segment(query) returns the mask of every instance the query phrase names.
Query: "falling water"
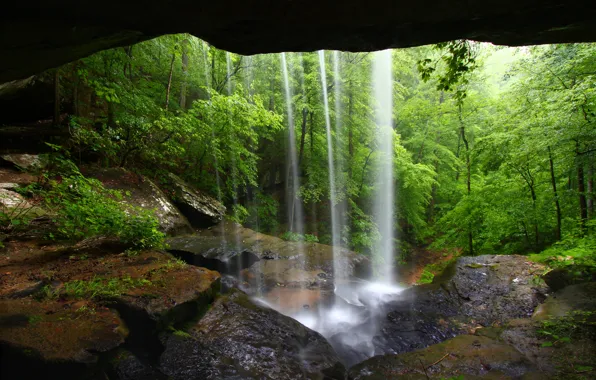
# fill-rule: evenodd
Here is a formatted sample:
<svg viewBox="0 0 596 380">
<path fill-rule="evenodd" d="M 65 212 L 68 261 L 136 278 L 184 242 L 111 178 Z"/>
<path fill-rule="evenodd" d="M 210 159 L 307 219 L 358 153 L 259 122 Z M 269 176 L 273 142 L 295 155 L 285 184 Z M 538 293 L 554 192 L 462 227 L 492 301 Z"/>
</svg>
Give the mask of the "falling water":
<svg viewBox="0 0 596 380">
<path fill-rule="evenodd" d="M 304 224 L 302 203 L 297 197 L 300 186 L 300 181 L 298 171 L 298 165 L 296 149 L 295 130 L 292 106 L 292 96 L 288 73 L 288 66 L 285 53 L 281 53 L 282 75 L 283 73 L 288 123 L 288 159 L 290 167 L 288 181 L 292 184 L 289 188 L 291 193 L 288 198 L 291 203 L 288 215 L 288 220 L 290 224 L 290 229 L 300 234 L 304 234 Z M 299 267 L 301 271 L 300 282 L 302 288 L 305 286 L 304 281 L 304 272 L 306 265 L 303 241 L 298 241 Z"/>
<path fill-rule="evenodd" d="M 376 252 L 377 256 L 377 262 L 380 266 L 378 273 L 383 283 L 390 284 L 394 282 L 393 274 L 394 270 L 394 228 L 393 224 L 394 206 L 393 149 L 392 104 L 392 91 L 391 50 L 385 50 L 374 53 L 373 66 L 373 86 L 376 103 L 375 114 L 375 120 L 378 127 L 378 144 L 380 151 L 378 180 L 374 208 L 374 214 L 381 236 Z"/>
<path fill-rule="evenodd" d="M 240 233 L 237 222 L 233 222 L 234 248 L 237 254 L 236 257 L 236 264 L 239 272 L 237 273 L 239 282 L 242 282 L 241 269 L 242 271 L 241 258 L 242 245 L 240 238 Z M 232 167 L 231 171 L 233 194 L 232 198 L 234 207 L 233 214 L 236 210 L 238 203 L 237 170 L 236 157 L 232 155 L 230 159 Z M 227 95 L 231 96 L 233 91 L 232 70 L 232 62 L 230 53 L 226 51 L 226 65 Z M 232 115 L 229 112 L 228 116 L 231 124 Z"/>
<path fill-rule="evenodd" d="M 207 44 L 203 40 L 203 46 L 204 70 L 206 91 L 207 93 L 207 97 L 211 102 L 211 92 L 210 94 L 211 87 L 210 74 L 210 70 L 207 51 L 208 47 Z M 215 167 L 215 171 L 217 190 L 217 198 L 220 204 L 223 204 L 222 198 L 221 185 L 221 181 L 219 173 L 219 167 L 217 154 L 214 148 L 212 151 Z M 227 242 L 223 225 L 220 229 L 221 237 L 221 243 L 225 251 L 227 246 Z M 215 133 L 212 126 L 211 131 L 212 142 L 216 142 Z"/>
<path fill-rule="evenodd" d="M 288 70 L 288 66 L 285 53 L 281 53 L 282 70 L 284 81 L 285 96 L 288 122 L 288 151 L 290 170 L 289 182 L 291 182 L 291 205 L 289 215 L 289 219 L 290 229 L 300 234 L 304 234 L 304 223 L 302 206 L 301 202 L 296 198 L 300 187 L 300 181 L 298 171 L 298 163 L 296 149 L 295 130 L 292 105 L 292 95 L 289 81 Z"/>
<path fill-rule="evenodd" d="M 339 175 L 339 179 L 336 178 L 339 190 L 342 195 L 336 207 L 336 213 L 338 221 L 338 232 L 339 230 L 338 242 L 341 246 L 342 236 L 346 222 L 347 200 L 345 194 L 346 179 L 343 170 L 344 164 L 342 156 L 342 121 L 341 92 L 342 88 L 340 66 L 340 51 L 333 51 L 333 58 L 334 86 L 335 110 L 335 145 L 336 175 Z"/>
<path fill-rule="evenodd" d="M 332 233 L 333 259 L 334 271 L 334 280 L 337 289 L 337 284 L 343 281 L 346 277 L 341 264 L 341 252 L 339 239 L 340 235 L 338 220 L 335 209 L 336 203 L 335 170 L 334 166 L 333 145 L 331 130 L 329 111 L 326 74 L 325 61 L 325 53 L 321 49 L 318 53 L 324 104 L 327 142 L 328 164 L 329 172 L 330 202 Z"/>
</svg>

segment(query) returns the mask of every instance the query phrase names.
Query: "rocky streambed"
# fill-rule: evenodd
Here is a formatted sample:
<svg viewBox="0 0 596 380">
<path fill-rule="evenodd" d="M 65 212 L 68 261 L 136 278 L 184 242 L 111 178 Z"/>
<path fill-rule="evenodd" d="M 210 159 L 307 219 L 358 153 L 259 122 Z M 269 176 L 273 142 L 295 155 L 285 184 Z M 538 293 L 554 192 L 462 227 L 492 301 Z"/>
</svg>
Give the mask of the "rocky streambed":
<svg viewBox="0 0 596 380">
<path fill-rule="evenodd" d="M 333 252 L 330 246 L 313 243 L 284 241 L 225 221 L 218 224 L 224 211 L 220 204 L 181 185 L 171 184 L 173 191 L 163 191 L 143 177 L 126 172 L 109 171 L 96 173 L 106 186 L 131 192 L 135 204 L 160 208 L 162 230 L 176 236 L 169 239 L 168 251 L 153 250 L 131 253 L 126 245 L 101 236 L 74 244 L 43 239 L 44 224 L 31 223 L 35 230 L 3 237 L 5 247 L 0 253 L 0 375 L 2 379 L 416 379 L 480 378 L 497 379 L 593 379 L 596 354 L 594 323 L 596 283 L 586 282 L 567 286 L 551 282 L 552 289 L 541 279 L 545 269 L 521 256 L 484 256 L 459 258 L 430 284 L 400 289 L 381 287 L 362 280 L 371 274 L 368 259 L 349 251 L 343 251 L 352 279 L 334 288 L 332 266 Z M 34 179 L 12 171 L 0 174 L 0 183 L 26 183 Z"/>
</svg>

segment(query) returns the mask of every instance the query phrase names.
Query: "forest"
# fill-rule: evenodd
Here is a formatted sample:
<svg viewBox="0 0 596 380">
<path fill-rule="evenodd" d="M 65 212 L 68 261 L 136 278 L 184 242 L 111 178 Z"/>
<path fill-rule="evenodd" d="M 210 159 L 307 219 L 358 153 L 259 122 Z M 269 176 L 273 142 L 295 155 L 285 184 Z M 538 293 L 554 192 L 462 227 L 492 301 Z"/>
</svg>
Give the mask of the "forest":
<svg viewBox="0 0 596 380">
<path fill-rule="evenodd" d="M 395 132 L 396 228 L 402 255 L 407 256 L 409 246 L 459 247 L 468 255 L 554 252 L 593 265 L 594 165 L 595 142 L 594 46 L 590 44 L 553 45 L 506 49 L 487 44 L 461 42 L 467 51 L 457 63 L 456 45 L 393 50 L 393 128 Z M 167 172 L 174 172 L 193 185 L 226 203 L 234 220 L 267 233 L 290 237 L 296 232 L 288 221 L 288 196 L 303 204 L 306 221 L 304 234 L 322 243 L 331 243 L 329 216 L 330 196 L 324 109 L 317 53 L 287 53 L 300 184 L 298 195 L 286 192 L 288 136 L 281 65 L 279 54 L 245 57 L 221 51 L 190 35 L 171 35 L 132 46 L 105 51 L 62 67 L 55 72 L 60 98 L 56 111 L 60 123 L 68 126 L 73 138 L 68 148 L 74 160 L 96 160 L 100 165 L 132 168 L 157 180 Z M 335 151 L 335 198 L 346 222 L 340 237 L 342 246 L 370 255 L 378 235 L 371 209 L 376 171 L 376 148 L 371 80 L 371 54 L 365 53 L 329 52 L 325 55 Z M 460 63 L 465 70 L 452 69 Z"/>
</svg>

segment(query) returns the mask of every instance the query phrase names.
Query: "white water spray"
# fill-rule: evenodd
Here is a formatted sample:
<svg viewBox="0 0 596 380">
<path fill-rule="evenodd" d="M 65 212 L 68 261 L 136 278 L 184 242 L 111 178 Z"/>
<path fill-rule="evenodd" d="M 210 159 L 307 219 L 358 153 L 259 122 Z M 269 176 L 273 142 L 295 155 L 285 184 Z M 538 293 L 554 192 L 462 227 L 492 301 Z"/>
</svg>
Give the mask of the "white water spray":
<svg viewBox="0 0 596 380">
<path fill-rule="evenodd" d="M 380 150 L 378 180 L 374 208 L 374 214 L 381 236 L 376 251 L 379 265 L 378 272 L 383 283 L 390 284 L 394 282 L 394 203 L 393 151 L 394 151 L 392 119 L 392 50 L 385 50 L 374 53 L 373 66 L 373 86 L 376 103 L 375 114 L 375 119 L 378 129 L 377 139 Z"/>
</svg>

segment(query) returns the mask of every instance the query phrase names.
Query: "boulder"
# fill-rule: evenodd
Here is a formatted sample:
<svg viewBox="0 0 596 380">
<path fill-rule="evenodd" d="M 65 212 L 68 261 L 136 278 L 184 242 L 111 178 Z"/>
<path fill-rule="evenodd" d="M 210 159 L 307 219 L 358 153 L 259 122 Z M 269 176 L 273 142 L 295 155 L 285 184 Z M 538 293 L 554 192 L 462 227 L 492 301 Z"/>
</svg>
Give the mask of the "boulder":
<svg viewBox="0 0 596 380">
<path fill-rule="evenodd" d="M 558 291 L 570 285 L 594 281 L 596 281 L 596 271 L 593 267 L 576 265 L 572 265 L 564 268 L 557 268 L 550 271 L 543 275 L 542 278 L 549 287 L 554 291 Z"/>
<path fill-rule="evenodd" d="M 177 255 L 184 252 L 202 256 L 204 258 L 219 258 L 223 261 L 230 257 L 240 254 L 244 263 L 240 268 L 248 268 L 243 272 L 253 287 L 259 284 L 271 286 L 278 284 L 286 286 L 305 287 L 328 287 L 333 285 L 333 246 L 310 242 L 300 242 L 286 241 L 280 238 L 260 233 L 229 221 L 224 221 L 218 225 L 209 229 L 201 230 L 190 236 L 181 236 L 168 239 L 167 242 L 171 250 L 175 250 Z M 365 278 L 370 271 L 370 262 L 367 257 L 345 249 L 340 249 L 345 259 L 344 267 L 347 273 Z M 250 265 L 255 262 L 254 258 L 260 258 L 259 265 Z"/>
<path fill-rule="evenodd" d="M 350 368 L 348 379 L 353 380 L 383 380 L 400 379 L 419 380 L 457 378 L 474 379 L 478 378 L 489 379 L 546 379 L 526 357 L 510 345 L 482 336 L 462 335 L 457 337 L 421 350 L 404 354 L 376 356 Z"/>
<path fill-rule="evenodd" d="M 6 154 L 0 155 L 1 159 L 19 168 L 30 171 L 42 168 L 44 166 L 44 162 L 42 158 L 38 155 L 32 154 L 21 154 Z"/>
<path fill-rule="evenodd" d="M 141 175 L 133 173 L 123 168 L 111 168 L 91 171 L 85 169 L 84 174 L 94 177 L 100 180 L 106 188 L 120 190 L 125 193 L 129 193 L 130 196 L 125 197 L 123 201 L 144 209 L 154 210 L 160 224 L 160 229 L 164 232 L 170 235 L 175 235 L 193 232 L 188 221 L 155 184 L 147 178 Z"/>
<path fill-rule="evenodd" d="M 71 300 L 66 302 L 57 302 L 53 300 L 36 301 L 30 298 L 0 300 L 0 378 L 5 379 L 31 379 L 48 378 L 79 379 L 89 372 L 89 366 L 98 361 L 100 355 L 122 344 L 128 332 L 123 322 L 116 312 L 92 302 Z"/>
<path fill-rule="evenodd" d="M 221 204 L 218 200 L 204 194 L 198 190 L 192 188 L 181 179 L 173 174 L 169 173 L 168 184 L 173 192 L 172 201 L 187 218 L 192 226 L 198 228 L 207 228 L 221 222 L 226 210 L 225 206 Z"/>
<path fill-rule="evenodd" d="M 182 332 L 169 335 L 165 342 L 165 350 L 160 358 L 161 371 L 173 379 L 197 380 L 218 379 L 260 379 L 269 378 L 278 380 L 295 379 L 345 379 L 345 369 L 330 345 L 320 334 L 307 328 L 296 321 L 264 306 L 252 302 L 246 294 L 237 290 L 216 301 L 204 317 L 191 327 Z"/>
<path fill-rule="evenodd" d="M 564 288 L 551 295 L 545 302 L 537 307 L 532 317 L 534 320 L 545 320 L 549 318 L 553 318 L 562 317 L 574 311 L 583 311 L 596 312 L 596 282 L 591 282 L 574 285 L 571 285 Z"/>
<path fill-rule="evenodd" d="M 33 207 L 24 197 L 17 193 L 13 191 L 2 188 L 0 188 L 0 210 L 7 213 L 15 209 L 27 209 Z"/>
<path fill-rule="evenodd" d="M 196 254 L 183 250 L 173 249 L 170 247 L 167 251 L 188 263 L 199 267 L 203 267 L 223 273 L 237 275 L 242 270 L 248 268 L 258 261 L 259 257 L 255 254 L 247 250 L 230 250 L 223 248 L 213 248 L 206 251 L 201 254 Z"/>
<path fill-rule="evenodd" d="M 123 253 L 127 248 L 113 239 L 93 238 L 68 247 L 38 244 L 34 241 L 9 241 L 0 260 L 2 271 L 0 278 L 0 341 L 3 356 L 14 359 L 14 365 L 2 366 L 11 376 L 5 378 L 44 378 L 39 374 L 51 373 L 50 378 L 84 379 L 91 372 L 102 370 L 101 365 L 112 355 L 112 350 L 124 342 L 122 337 L 108 334 L 112 329 L 126 338 L 126 348 L 135 354 L 139 363 L 157 363 L 164 347 L 157 336 L 172 327 L 197 318 L 205 312 L 219 291 L 220 277 L 216 272 L 187 265 L 162 251 L 143 251 L 133 255 Z M 18 370 L 19 366 L 32 367 L 31 373 Z M 125 368 L 135 368 L 134 363 L 129 363 Z M 63 364 L 54 366 L 55 360 Z"/>
<path fill-rule="evenodd" d="M 4 188 L 0 188 L 0 212 L 7 215 L 9 219 L 15 219 L 23 222 L 24 219 L 29 220 L 39 217 L 45 214 L 45 211 L 41 208 L 31 203 L 20 194 Z"/>
<path fill-rule="evenodd" d="M 516 255 L 500 256 L 484 256 L 460 258 L 430 284 L 412 287 L 402 292 L 395 301 L 385 305 L 386 319 L 382 320 L 378 335 L 375 340 L 375 354 L 390 353 L 402 353 L 426 347 L 473 330 L 479 326 L 490 326 L 494 324 L 502 324 L 514 318 L 529 318 L 534 310 L 546 297 L 547 287 L 535 280 L 543 269 L 541 265 L 527 261 L 525 257 Z"/>
</svg>

